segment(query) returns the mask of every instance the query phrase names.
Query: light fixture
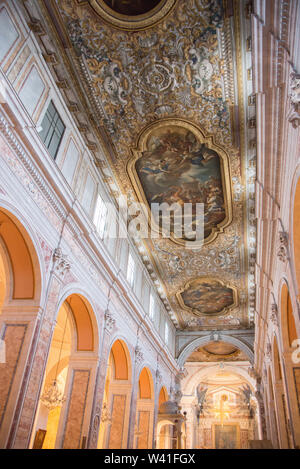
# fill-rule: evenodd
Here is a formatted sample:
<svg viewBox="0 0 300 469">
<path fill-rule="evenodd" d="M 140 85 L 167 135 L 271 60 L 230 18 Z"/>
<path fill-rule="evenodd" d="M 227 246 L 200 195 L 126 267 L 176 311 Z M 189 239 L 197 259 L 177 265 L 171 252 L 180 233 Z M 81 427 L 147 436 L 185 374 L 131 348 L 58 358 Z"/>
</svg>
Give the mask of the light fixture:
<svg viewBox="0 0 300 469">
<path fill-rule="evenodd" d="M 65 334 L 68 317 L 68 304 L 65 310 L 67 310 L 65 323 L 64 328 L 63 335 L 60 347 L 59 355 L 57 363 L 56 371 L 54 380 L 53 380 L 51 385 L 46 388 L 43 394 L 40 399 L 43 405 L 50 410 L 57 408 L 62 406 L 66 399 L 66 398 L 60 388 L 58 382 L 58 369 L 61 357 L 62 348 L 64 341 Z"/>
<path fill-rule="evenodd" d="M 104 423 L 111 423 L 112 421 L 112 419 L 108 408 L 106 403 L 104 403 L 103 406 L 101 414 L 101 421 Z"/>
<path fill-rule="evenodd" d="M 62 405 L 66 399 L 59 387 L 56 379 L 54 379 L 51 385 L 46 389 L 41 398 L 41 401 L 45 407 L 46 407 L 50 410 L 52 410 L 58 407 L 62 406 Z"/>
</svg>

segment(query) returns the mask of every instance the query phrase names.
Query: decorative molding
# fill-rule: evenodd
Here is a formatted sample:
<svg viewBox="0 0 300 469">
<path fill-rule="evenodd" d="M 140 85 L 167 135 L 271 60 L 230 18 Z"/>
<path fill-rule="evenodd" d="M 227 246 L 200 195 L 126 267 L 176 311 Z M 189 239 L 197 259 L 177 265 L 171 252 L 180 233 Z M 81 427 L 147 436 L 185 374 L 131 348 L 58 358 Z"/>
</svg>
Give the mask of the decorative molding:
<svg viewBox="0 0 300 469">
<path fill-rule="evenodd" d="M 271 305 L 270 320 L 276 328 L 278 325 L 278 308 L 276 304 L 274 303 Z"/>
<path fill-rule="evenodd" d="M 28 21 L 28 26 L 32 32 L 40 36 L 42 36 L 46 35 L 46 33 L 42 24 L 40 20 L 34 19 L 32 19 L 29 23 Z"/>
<path fill-rule="evenodd" d="M 70 270 L 71 266 L 71 265 L 66 255 L 63 254 L 61 248 L 56 248 L 54 251 L 53 256 L 53 260 L 54 266 L 53 264 L 54 269 L 59 276 L 62 277 Z"/>
<path fill-rule="evenodd" d="M 46 63 L 53 65 L 58 65 L 59 63 L 59 61 L 57 55 L 55 53 L 51 53 L 49 54 L 43 53 L 44 61 L 45 59 Z"/>
<path fill-rule="evenodd" d="M 0 115 L 0 131 L 16 154 L 18 158 L 21 162 L 32 178 L 37 185 L 41 192 L 45 197 L 61 220 L 66 218 L 66 212 L 62 205 L 49 189 L 46 187 L 42 178 L 35 167 L 31 159 L 21 145 L 10 128 L 10 126 L 6 120 L 3 115 Z"/>
<path fill-rule="evenodd" d="M 213 331 L 210 336 L 211 337 L 211 341 L 218 342 L 216 341 L 220 341 L 220 333 L 215 331 Z"/>
<path fill-rule="evenodd" d="M 135 348 L 135 362 L 138 364 L 142 363 L 144 359 L 144 356 L 141 348 L 138 344 Z"/>
<path fill-rule="evenodd" d="M 296 298 L 296 300 L 299 316 L 300 314 L 300 298 L 299 294 Z"/>
<path fill-rule="evenodd" d="M 177 379 L 180 381 L 185 378 L 187 377 L 188 373 L 189 372 L 185 369 L 187 368 L 181 367 L 177 375 Z"/>
<path fill-rule="evenodd" d="M 104 324 L 105 330 L 109 333 L 111 333 L 114 327 L 116 322 L 113 316 L 110 312 L 107 311 L 104 316 L 105 322 L 105 326 Z"/>
<path fill-rule="evenodd" d="M 258 372 L 257 371 L 254 366 L 248 368 L 248 372 L 249 376 L 258 382 L 262 381 L 261 380 L 261 378 Z"/>
<path fill-rule="evenodd" d="M 289 122 L 291 122 L 294 128 L 298 127 L 300 123 L 300 74 L 293 72 L 290 76 L 290 90 L 289 95 L 291 107 L 292 109 L 289 118 Z"/>
<path fill-rule="evenodd" d="M 177 360 L 180 367 L 183 367 L 185 362 L 188 357 L 196 348 L 204 346 L 212 341 L 211 335 L 204 335 L 206 336 L 196 338 L 186 345 L 181 352 Z M 219 340 L 228 343 L 232 344 L 238 348 L 248 356 L 250 363 L 253 363 L 254 359 L 254 355 L 252 347 L 248 344 L 238 338 L 231 335 L 227 335 L 220 332 L 219 335 Z"/>
<path fill-rule="evenodd" d="M 162 375 L 159 369 L 157 369 L 156 372 L 156 382 L 159 384 L 161 384 L 162 380 Z"/>
<path fill-rule="evenodd" d="M 267 342 L 266 347 L 265 353 L 265 357 L 267 361 L 271 361 L 272 351 L 272 347 L 270 342 Z"/>
<path fill-rule="evenodd" d="M 95 412 L 92 423 L 91 445 L 93 447 L 97 447 L 98 433 L 100 422 L 100 416 L 101 410 L 99 405 L 97 405 L 95 411 Z"/>
<path fill-rule="evenodd" d="M 277 253 L 278 258 L 283 262 L 286 262 L 289 257 L 288 256 L 288 233 L 283 231 L 282 231 L 280 232 L 279 233 L 279 247 Z"/>
<path fill-rule="evenodd" d="M 181 391 L 181 390 L 178 389 L 175 393 L 174 395 L 174 399 L 177 404 L 179 405 L 180 402 L 182 398 L 183 394 Z"/>
</svg>

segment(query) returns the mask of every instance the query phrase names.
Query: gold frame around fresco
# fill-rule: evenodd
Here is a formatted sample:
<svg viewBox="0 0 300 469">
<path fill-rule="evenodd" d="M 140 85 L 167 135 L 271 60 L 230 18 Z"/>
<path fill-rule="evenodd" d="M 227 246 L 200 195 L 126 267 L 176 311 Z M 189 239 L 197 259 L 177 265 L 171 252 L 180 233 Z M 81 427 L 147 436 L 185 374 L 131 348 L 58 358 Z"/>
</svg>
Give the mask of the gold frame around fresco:
<svg viewBox="0 0 300 469">
<path fill-rule="evenodd" d="M 102 0 L 77 0 L 78 3 L 83 4 L 88 3 L 99 16 L 107 23 L 118 29 L 132 31 L 144 30 L 152 27 L 166 18 L 174 8 L 178 0 L 161 0 L 159 4 L 151 10 L 144 14 L 135 16 L 129 16 L 118 13 L 112 9 Z"/>
<path fill-rule="evenodd" d="M 136 147 L 131 149 L 132 155 L 127 164 L 127 172 L 138 199 L 140 203 L 142 203 L 148 208 L 148 213 L 144 214 L 148 217 L 149 225 L 151 229 L 151 211 L 141 183 L 135 168 L 136 161 L 141 158 L 142 154 L 146 149 L 146 144 L 152 132 L 160 128 L 171 126 L 176 126 L 187 129 L 193 133 L 200 143 L 204 143 L 208 148 L 217 152 L 220 162 L 221 174 L 224 198 L 225 210 L 226 215 L 225 219 L 216 226 L 208 237 L 203 240 L 203 245 L 208 244 L 215 240 L 219 233 L 225 232 L 223 231 L 232 221 L 232 193 L 229 160 L 229 156 L 225 150 L 214 142 L 213 136 L 207 134 L 198 126 L 190 121 L 178 118 L 163 118 L 149 125 L 142 130 L 138 137 Z M 186 246 L 187 240 L 180 238 L 175 238 L 171 233 L 169 238 L 164 238 L 182 246 Z M 154 227 L 152 226 L 161 237 L 163 233 L 161 229 L 153 223 Z"/>
<path fill-rule="evenodd" d="M 180 306 L 184 310 L 195 315 L 195 316 L 202 317 L 219 316 L 224 314 L 228 314 L 230 311 L 238 306 L 238 295 L 237 288 L 218 279 L 210 277 L 198 277 L 188 281 L 175 295 Z M 223 308 L 220 312 L 212 313 L 203 313 L 194 308 L 190 308 L 184 304 L 181 294 L 190 287 L 190 285 L 198 281 L 206 281 L 208 282 L 212 281 L 216 281 L 226 288 L 230 288 L 233 292 L 233 302 L 230 306 Z"/>
</svg>

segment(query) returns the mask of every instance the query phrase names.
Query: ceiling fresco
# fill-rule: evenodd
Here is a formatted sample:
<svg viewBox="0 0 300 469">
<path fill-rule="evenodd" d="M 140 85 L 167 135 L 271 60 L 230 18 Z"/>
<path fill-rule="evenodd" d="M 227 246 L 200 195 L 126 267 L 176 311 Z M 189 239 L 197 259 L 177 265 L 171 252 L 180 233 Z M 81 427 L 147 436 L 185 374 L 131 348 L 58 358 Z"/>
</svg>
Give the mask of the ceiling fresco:
<svg viewBox="0 0 300 469">
<path fill-rule="evenodd" d="M 223 284 L 223 282 L 210 278 L 201 278 L 188 282 L 185 286 L 177 295 L 178 300 L 181 307 L 194 314 L 199 315 L 215 315 L 224 313 L 229 309 L 237 306 L 237 295 L 235 290 Z"/>
<path fill-rule="evenodd" d="M 205 244 L 197 250 L 186 249 L 184 245 L 162 237 L 145 240 L 143 259 L 146 265 L 156 273 L 163 287 L 178 328 L 189 330 L 242 329 L 253 327 L 249 315 L 249 304 L 253 308 L 253 287 L 249 290 L 249 263 L 255 254 L 255 240 L 248 244 L 249 219 L 253 218 L 254 202 L 248 195 L 248 162 L 245 148 L 246 128 L 245 112 L 249 74 L 242 73 L 242 39 L 239 22 L 240 12 L 228 7 L 232 2 L 218 0 L 195 0 L 141 3 L 154 7 L 155 14 L 161 14 L 160 20 L 137 31 L 128 31 L 126 26 L 113 26 L 103 19 L 96 7 L 105 2 L 95 1 L 53 0 L 56 14 L 70 43 L 70 56 L 86 95 L 88 110 L 97 124 L 101 138 L 108 150 L 106 156 L 118 186 L 131 202 L 144 201 L 148 204 L 152 202 L 204 202 L 205 232 Z M 199 289 L 192 287 L 184 291 L 181 304 L 178 295 L 191 280 L 203 277 L 215 279 L 208 286 L 198 285 Z M 114 2 L 116 10 L 126 2 Z M 251 236 L 255 237 L 255 228 L 252 221 Z M 252 175 L 256 161 L 252 158 Z M 235 6 L 242 2 L 233 2 Z"/>
<path fill-rule="evenodd" d="M 197 215 L 196 204 L 203 204 L 204 232 L 204 243 L 212 241 L 223 228 L 231 222 L 231 187 L 229 176 L 228 158 L 225 153 L 219 154 L 212 148 L 209 142 L 205 142 L 201 133 L 189 123 L 180 119 L 161 119 L 145 130 L 139 141 L 137 150 L 133 151 L 135 158 L 129 162 L 128 168 L 138 199 L 149 205 L 166 203 L 170 206 L 177 204 L 178 210 L 173 213 L 171 234 L 170 239 L 174 242 L 182 245 L 181 241 L 194 240 L 196 235 L 192 233 L 196 227 Z M 192 203 L 191 223 L 184 227 L 182 216 L 185 203 Z M 155 220 L 157 225 L 161 227 L 163 222 L 161 213 Z M 172 236 L 175 230 L 176 237 Z"/>
<path fill-rule="evenodd" d="M 161 3 L 161 0 L 103 0 L 107 6 L 108 6 L 116 12 L 125 15 L 132 16 L 145 14 Z"/>
<path fill-rule="evenodd" d="M 171 11 L 178 0 L 74 0 L 81 4 L 88 5 L 107 23 L 118 29 L 132 31 L 144 30 L 157 24 L 165 18 Z"/>
</svg>

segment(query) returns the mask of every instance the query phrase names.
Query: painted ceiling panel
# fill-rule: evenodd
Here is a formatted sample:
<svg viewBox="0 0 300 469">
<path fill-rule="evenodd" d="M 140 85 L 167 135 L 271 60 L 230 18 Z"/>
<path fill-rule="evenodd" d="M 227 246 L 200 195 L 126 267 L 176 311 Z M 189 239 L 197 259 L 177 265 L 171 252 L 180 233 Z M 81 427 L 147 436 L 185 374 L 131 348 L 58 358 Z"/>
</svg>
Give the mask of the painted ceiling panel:
<svg viewBox="0 0 300 469">
<path fill-rule="evenodd" d="M 71 56 L 89 104 L 89 109 L 107 146 L 112 149 L 109 162 L 118 185 L 130 201 L 157 202 L 204 202 L 205 244 L 197 249 L 190 249 L 170 236 L 144 240 L 152 267 L 158 274 L 178 323 L 179 328 L 188 330 L 249 328 L 253 326 L 253 261 L 255 254 L 254 191 L 253 178 L 255 171 L 255 125 L 253 101 L 251 94 L 251 40 L 247 32 L 246 1 L 197 0 L 149 2 L 150 12 L 155 12 L 155 22 L 136 26 L 137 31 L 115 24 L 112 13 L 110 22 L 108 8 L 115 8 L 115 13 L 124 15 L 125 3 L 137 8 L 140 2 L 125 2 L 93 1 L 53 0 L 53 5 L 73 49 Z M 206 277 L 208 299 L 196 288 L 189 294 L 189 282 Z M 138 14 L 136 9 L 124 20 L 129 21 Z M 101 14 L 103 7 L 108 15 L 104 18 Z M 181 303 L 177 292 L 181 292 Z"/>
</svg>

